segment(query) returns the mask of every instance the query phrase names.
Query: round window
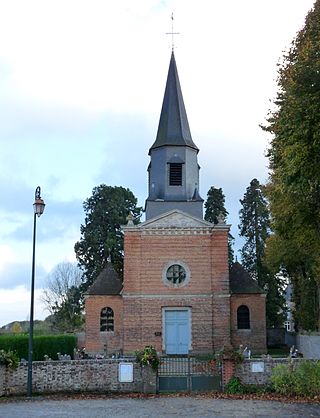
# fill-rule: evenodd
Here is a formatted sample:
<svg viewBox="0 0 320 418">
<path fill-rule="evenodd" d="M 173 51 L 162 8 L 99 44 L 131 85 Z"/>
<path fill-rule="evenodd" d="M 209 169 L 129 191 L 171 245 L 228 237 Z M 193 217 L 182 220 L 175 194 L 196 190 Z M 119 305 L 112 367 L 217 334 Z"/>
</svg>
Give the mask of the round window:
<svg viewBox="0 0 320 418">
<path fill-rule="evenodd" d="M 186 272 L 183 266 L 182 266 L 178 264 L 173 264 L 167 269 L 166 276 L 167 280 L 172 284 L 177 285 L 181 284 L 185 281 L 186 277 Z"/>
</svg>

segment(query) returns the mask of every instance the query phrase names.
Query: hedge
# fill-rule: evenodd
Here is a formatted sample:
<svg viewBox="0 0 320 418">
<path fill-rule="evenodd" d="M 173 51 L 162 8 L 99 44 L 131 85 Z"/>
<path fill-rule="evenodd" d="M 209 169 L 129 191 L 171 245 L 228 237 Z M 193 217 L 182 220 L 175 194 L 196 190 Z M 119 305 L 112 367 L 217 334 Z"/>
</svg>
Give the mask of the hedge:
<svg viewBox="0 0 320 418">
<path fill-rule="evenodd" d="M 73 356 L 73 352 L 77 345 L 77 337 L 74 335 L 64 335 L 52 335 L 34 336 L 33 341 L 33 361 L 43 361 L 45 355 L 49 356 L 53 361 L 58 359 L 57 353 L 66 354 Z M 20 359 L 28 359 L 28 346 L 29 336 L 26 334 L 19 334 L 15 335 L 0 335 L 0 349 L 7 351 L 11 350 L 17 353 Z"/>
<path fill-rule="evenodd" d="M 320 397 L 320 362 L 315 360 L 305 360 L 296 366 L 292 363 L 280 365 L 277 365 L 272 371 L 271 381 L 276 392 L 288 396 L 301 396 Z"/>
</svg>

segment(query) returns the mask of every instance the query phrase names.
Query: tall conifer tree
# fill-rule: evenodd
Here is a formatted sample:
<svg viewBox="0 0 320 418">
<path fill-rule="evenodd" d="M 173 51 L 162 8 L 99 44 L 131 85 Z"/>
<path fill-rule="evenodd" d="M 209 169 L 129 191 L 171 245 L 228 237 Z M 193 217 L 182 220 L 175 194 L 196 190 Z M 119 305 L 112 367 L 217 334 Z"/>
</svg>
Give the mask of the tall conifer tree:
<svg viewBox="0 0 320 418">
<path fill-rule="evenodd" d="M 253 278 L 257 280 L 259 286 L 263 287 L 265 283 L 263 276 L 263 261 L 265 250 L 265 244 L 270 232 L 270 224 L 269 213 L 266 199 L 262 191 L 262 187 L 257 179 L 253 179 L 247 188 L 243 198 L 239 201 L 242 205 L 240 212 L 240 222 L 239 227 L 241 236 L 245 238 L 245 242 L 241 250 L 241 258 L 243 266 Z"/>
<path fill-rule="evenodd" d="M 245 239 L 245 243 L 240 251 L 242 264 L 252 278 L 256 280 L 259 286 L 266 291 L 266 310 L 267 326 L 281 326 L 283 322 L 283 309 L 284 299 L 282 293 L 282 282 L 280 276 L 272 273 L 267 266 L 265 260 L 265 252 L 266 242 L 270 234 L 270 218 L 267 201 L 264 195 L 263 188 L 257 179 L 253 179 L 247 188 L 243 198 L 240 202 L 242 205 L 240 212 L 240 222 L 239 227 L 241 236 Z"/>
<path fill-rule="evenodd" d="M 108 258 L 110 257 L 121 277 L 123 268 L 123 234 L 121 226 L 127 224 L 127 217 L 130 211 L 133 215 L 135 223 L 139 222 L 142 212 L 142 208 L 137 206 L 137 199 L 130 190 L 119 186 L 112 187 L 103 184 L 94 188 L 92 196 L 85 201 L 83 205 L 85 213 L 85 222 L 80 228 L 81 234 L 81 238 L 75 245 L 75 249 L 76 255 L 79 265 L 83 271 L 86 279 L 82 287 L 83 292 L 95 280 L 106 264 Z"/>
</svg>

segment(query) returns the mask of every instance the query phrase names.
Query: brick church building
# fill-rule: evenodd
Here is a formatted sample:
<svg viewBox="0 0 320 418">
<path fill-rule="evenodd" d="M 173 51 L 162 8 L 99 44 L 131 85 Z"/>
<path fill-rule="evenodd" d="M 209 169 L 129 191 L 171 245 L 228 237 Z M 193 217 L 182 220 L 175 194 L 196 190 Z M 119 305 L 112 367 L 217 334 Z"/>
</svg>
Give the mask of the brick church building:
<svg viewBox="0 0 320 418">
<path fill-rule="evenodd" d="M 228 265 L 228 234 L 230 226 L 222 219 L 215 225 L 203 220 L 203 200 L 199 194 L 199 166 L 197 158 L 199 150 L 193 141 L 189 126 L 174 56 L 172 52 L 156 140 L 149 150 L 148 185 L 149 193 L 145 207 L 146 221 L 135 226 L 129 216 L 127 225 L 123 227 L 124 235 L 124 280 L 120 280 L 111 263 L 102 271 L 88 291 L 85 302 L 86 320 L 86 352 L 93 354 L 131 353 L 147 345 L 154 345 L 158 352 L 166 354 L 211 353 L 226 347 L 243 345 L 255 352 L 265 352 L 266 345 L 265 294 L 248 275 L 239 263 L 235 263 L 230 272 Z"/>
</svg>

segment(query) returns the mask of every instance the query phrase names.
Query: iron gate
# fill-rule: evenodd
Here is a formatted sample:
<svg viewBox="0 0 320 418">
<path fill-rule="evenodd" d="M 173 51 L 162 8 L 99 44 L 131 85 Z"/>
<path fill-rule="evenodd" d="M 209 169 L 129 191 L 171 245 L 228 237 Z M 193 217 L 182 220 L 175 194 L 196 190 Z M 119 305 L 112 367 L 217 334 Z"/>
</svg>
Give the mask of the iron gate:
<svg viewBox="0 0 320 418">
<path fill-rule="evenodd" d="M 176 356 L 174 357 L 161 357 L 158 372 L 158 388 L 159 392 L 194 391 L 221 391 L 221 369 L 215 360 L 206 360 L 188 356 Z"/>
</svg>

